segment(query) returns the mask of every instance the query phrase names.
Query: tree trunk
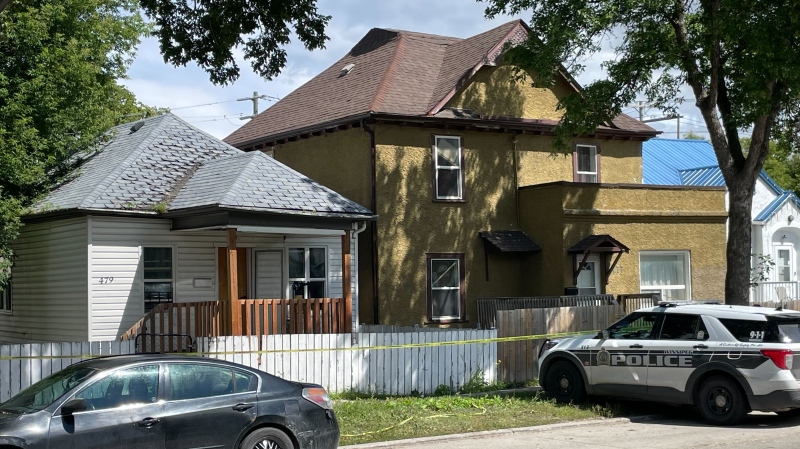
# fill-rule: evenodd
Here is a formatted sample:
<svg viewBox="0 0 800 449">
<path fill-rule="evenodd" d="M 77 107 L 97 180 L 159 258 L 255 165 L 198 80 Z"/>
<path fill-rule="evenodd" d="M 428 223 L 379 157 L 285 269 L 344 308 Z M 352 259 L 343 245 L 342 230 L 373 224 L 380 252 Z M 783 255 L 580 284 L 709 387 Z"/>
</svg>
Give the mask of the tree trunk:
<svg viewBox="0 0 800 449">
<path fill-rule="evenodd" d="M 725 282 L 725 304 L 745 305 L 749 303 L 751 252 L 751 238 L 752 226 L 751 222 L 752 204 L 756 174 L 740 172 L 735 175 L 735 182 L 728 182 L 729 202 L 728 235 L 727 248 L 727 268 Z"/>
</svg>

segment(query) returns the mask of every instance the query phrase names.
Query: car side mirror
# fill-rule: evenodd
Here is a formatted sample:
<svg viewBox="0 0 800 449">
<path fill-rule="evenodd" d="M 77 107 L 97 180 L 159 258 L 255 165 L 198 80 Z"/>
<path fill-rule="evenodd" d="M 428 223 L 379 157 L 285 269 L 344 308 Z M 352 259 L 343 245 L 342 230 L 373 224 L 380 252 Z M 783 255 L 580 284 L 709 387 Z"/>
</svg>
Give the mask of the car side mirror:
<svg viewBox="0 0 800 449">
<path fill-rule="evenodd" d="M 77 412 L 81 412 L 87 409 L 86 399 L 82 398 L 73 398 L 61 406 L 61 415 L 72 415 Z"/>
<path fill-rule="evenodd" d="M 607 329 L 603 329 L 600 334 L 602 339 L 605 340 L 609 339 L 609 332 Z"/>
</svg>

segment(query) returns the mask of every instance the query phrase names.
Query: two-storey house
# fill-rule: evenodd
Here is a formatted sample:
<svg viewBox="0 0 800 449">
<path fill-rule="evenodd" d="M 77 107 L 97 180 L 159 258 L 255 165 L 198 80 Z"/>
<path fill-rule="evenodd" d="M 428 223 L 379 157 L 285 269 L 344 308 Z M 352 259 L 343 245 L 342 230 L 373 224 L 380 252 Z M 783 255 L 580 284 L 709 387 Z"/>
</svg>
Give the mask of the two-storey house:
<svg viewBox="0 0 800 449">
<path fill-rule="evenodd" d="M 372 29 L 341 59 L 224 139 L 239 150 L 264 152 L 375 212 L 379 218 L 359 239 L 359 316 L 362 323 L 475 326 L 476 298 L 551 295 L 578 292 L 582 294 L 657 292 L 668 298 L 719 299 L 723 293 L 725 265 L 725 192 L 720 188 L 642 185 L 642 143 L 659 132 L 623 114 L 597 128 L 591 135 L 575 136 L 570 154 L 554 154 L 553 131 L 560 118 L 559 99 L 582 88 L 565 73 L 550 87 L 534 87 L 531 73 L 526 79 L 501 59 L 505 47 L 526 40 L 529 31 L 522 21 L 514 21 L 466 39 L 388 29 Z"/>
</svg>

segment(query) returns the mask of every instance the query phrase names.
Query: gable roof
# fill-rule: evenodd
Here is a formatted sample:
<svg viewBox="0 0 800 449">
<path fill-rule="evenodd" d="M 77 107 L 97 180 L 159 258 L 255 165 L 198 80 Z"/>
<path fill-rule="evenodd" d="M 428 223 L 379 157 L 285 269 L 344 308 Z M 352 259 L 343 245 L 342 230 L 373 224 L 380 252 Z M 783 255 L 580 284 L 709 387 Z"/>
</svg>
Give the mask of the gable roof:
<svg viewBox="0 0 800 449">
<path fill-rule="evenodd" d="M 394 117 L 431 117 L 436 115 L 474 73 L 484 65 L 496 63 L 506 43 L 520 43 L 527 39 L 528 30 L 523 21 L 515 20 L 466 39 L 390 29 L 373 28 L 341 59 L 232 133 L 224 140 L 237 147 L 246 149 L 285 138 L 330 128 L 378 115 Z M 623 114 L 605 128 L 644 133 L 652 137 L 657 133 L 654 129 Z M 512 121 L 508 124 L 525 125 L 525 120 Z M 576 82 L 569 79 L 574 88 L 579 89 Z M 555 122 L 546 125 L 554 126 Z"/>
<path fill-rule="evenodd" d="M 362 219 L 374 217 L 370 211 L 265 155 L 245 153 L 203 132 L 172 114 L 166 114 L 138 122 L 121 125 L 111 129 L 110 140 L 88 157 L 68 181 L 52 191 L 32 207 L 32 215 L 63 211 L 85 211 L 152 214 L 208 206 L 264 212 L 322 216 L 350 216 Z"/>
</svg>

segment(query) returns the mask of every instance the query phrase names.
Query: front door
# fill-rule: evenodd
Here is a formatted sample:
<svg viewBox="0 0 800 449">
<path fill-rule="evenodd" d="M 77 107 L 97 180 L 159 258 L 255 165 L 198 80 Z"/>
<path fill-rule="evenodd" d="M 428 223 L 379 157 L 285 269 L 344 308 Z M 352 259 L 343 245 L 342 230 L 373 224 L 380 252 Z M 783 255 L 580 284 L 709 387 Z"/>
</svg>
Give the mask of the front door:
<svg viewBox="0 0 800 449">
<path fill-rule="evenodd" d="M 159 366 L 154 364 L 140 366 L 119 370 L 99 380 L 75 395 L 75 398 L 86 399 L 87 410 L 67 416 L 63 416 L 57 413 L 51 420 L 49 432 L 49 448 L 72 449 L 120 447 L 135 449 L 156 449 L 165 447 L 165 435 L 162 421 L 165 406 L 159 399 Z"/>
<path fill-rule="evenodd" d="M 776 267 L 777 281 L 784 282 L 790 282 L 794 280 L 793 246 L 789 245 L 776 245 L 775 249 L 776 259 Z"/>
<path fill-rule="evenodd" d="M 598 255 L 590 255 L 584 263 L 578 276 L 577 281 L 578 295 L 596 295 L 601 294 L 600 269 L 600 259 Z"/>
<path fill-rule="evenodd" d="M 646 393 L 648 372 L 647 363 L 648 352 L 652 342 L 652 333 L 660 315 L 652 312 L 640 312 L 631 314 L 608 329 L 608 338 L 602 341 L 598 352 L 592 351 L 591 382 L 599 394 L 633 396 Z"/>
<path fill-rule="evenodd" d="M 282 291 L 283 280 L 282 261 L 282 251 L 255 251 L 255 298 L 260 299 L 281 299 L 285 297 Z"/>
</svg>

